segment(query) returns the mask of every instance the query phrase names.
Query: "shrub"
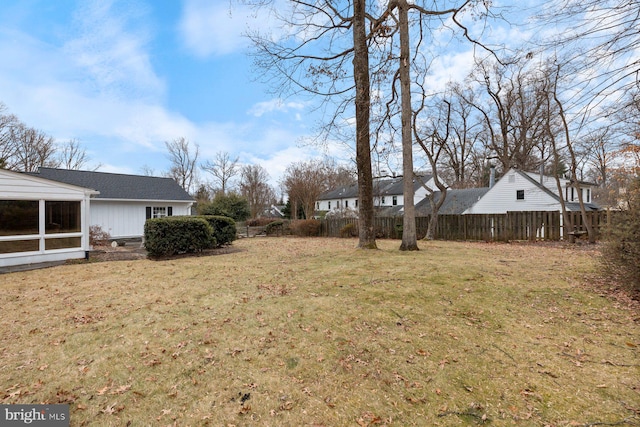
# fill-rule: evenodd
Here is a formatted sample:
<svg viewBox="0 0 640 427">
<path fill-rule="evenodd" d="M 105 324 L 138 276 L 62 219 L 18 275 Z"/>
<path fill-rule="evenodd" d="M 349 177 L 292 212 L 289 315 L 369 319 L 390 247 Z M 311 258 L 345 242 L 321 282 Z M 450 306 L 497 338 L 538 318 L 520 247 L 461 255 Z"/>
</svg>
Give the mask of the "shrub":
<svg viewBox="0 0 640 427">
<path fill-rule="evenodd" d="M 402 238 L 403 232 L 403 225 L 402 223 L 394 224 L 395 238 L 400 239 Z"/>
<path fill-rule="evenodd" d="M 342 238 L 355 237 L 357 236 L 357 231 L 356 224 L 352 223 L 348 223 L 340 229 L 340 235 Z"/>
<path fill-rule="evenodd" d="M 266 226 L 274 222 L 278 222 L 282 223 L 282 221 L 275 218 L 271 218 L 259 217 L 261 218 L 256 218 L 245 221 L 247 226 L 255 227 Z"/>
<path fill-rule="evenodd" d="M 236 239 L 237 235 L 236 223 L 232 218 L 224 216 L 204 215 L 200 217 L 207 221 L 212 228 L 213 232 L 213 236 L 216 242 L 216 246 L 218 247 L 230 244 Z"/>
<path fill-rule="evenodd" d="M 185 216 L 178 216 L 174 217 L 169 217 L 149 219 L 145 222 L 144 231 L 145 247 L 151 257 L 169 256 L 177 254 L 199 252 L 205 249 L 215 247 L 217 243 L 213 235 L 213 229 L 205 219 L 199 217 Z"/>
<path fill-rule="evenodd" d="M 276 233 L 281 234 L 284 228 L 284 221 L 280 220 L 276 220 L 271 222 L 267 224 L 265 228 L 265 232 L 267 235 L 271 235 Z"/>
<path fill-rule="evenodd" d="M 320 229 L 320 221 L 312 219 L 306 220 L 297 220 L 291 224 L 292 233 L 297 236 L 305 237 L 314 236 L 318 236 Z"/>
<path fill-rule="evenodd" d="M 91 246 L 99 245 L 103 245 L 107 244 L 111 237 L 109 233 L 103 230 L 101 226 L 97 225 L 91 225 L 89 228 L 89 238 Z"/>
<path fill-rule="evenodd" d="M 607 240 L 603 248 L 603 257 L 604 271 L 612 278 L 627 284 L 633 290 L 640 291 L 640 178 L 636 178 L 628 192 L 629 196 L 628 209 L 613 216 L 610 225 L 606 231 Z"/>
</svg>

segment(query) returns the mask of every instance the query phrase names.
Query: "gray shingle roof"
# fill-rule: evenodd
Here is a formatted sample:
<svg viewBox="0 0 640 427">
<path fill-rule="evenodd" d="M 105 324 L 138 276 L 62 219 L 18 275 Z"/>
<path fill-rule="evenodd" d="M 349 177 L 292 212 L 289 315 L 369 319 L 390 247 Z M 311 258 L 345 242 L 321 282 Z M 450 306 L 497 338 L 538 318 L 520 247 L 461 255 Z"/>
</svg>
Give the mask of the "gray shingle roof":
<svg viewBox="0 0 640 427">
<path fill-rule="evenodd" d="M 467 209 L 477 202 L 482 196 L 488 192 L 489 187 L 484 187 L 480 188 L 456 189 L 448 189 L 445 200 L 439 211 L 439 214 L 461 214 Z M 430 215 L 432 210 L 428 197 L 416 204 L 416 215 Z M 436 202 L 439 200 L 442 194 L 441 192 L 435 192 L 434 196 Z"/>
<path fill-rule="evenodd" d="M 41 167 L 38 172 L 31 175 L 51 180 L 96 190 L 101 193 L 95 198 L 100 199 L 144 200 L 183 201 L 194 201 L 191 196 L 171 178 L 131 175 L 86 171 L 47 168 Z"/>
<path fill-rule="evenodd" d="M 397 177 L 389 178 L 378 178 L 374 179 L 373 190 L 373 196 L 382 196 L 403 195 L 403 179 L 402 175 Z M 320 196 L 317 200 L 331 200 L 353 198 L 358 198 L 358 189 L 357 184 L 346 187 L 341 187 L 327 191 Z M 421 180 L 426 183 L 431 179 L 432 175 L 430 174 L 420 174 Z M 416 190 L 422 186 L 419 180 L 414 179 L 414 190 Z"/>
</svg>

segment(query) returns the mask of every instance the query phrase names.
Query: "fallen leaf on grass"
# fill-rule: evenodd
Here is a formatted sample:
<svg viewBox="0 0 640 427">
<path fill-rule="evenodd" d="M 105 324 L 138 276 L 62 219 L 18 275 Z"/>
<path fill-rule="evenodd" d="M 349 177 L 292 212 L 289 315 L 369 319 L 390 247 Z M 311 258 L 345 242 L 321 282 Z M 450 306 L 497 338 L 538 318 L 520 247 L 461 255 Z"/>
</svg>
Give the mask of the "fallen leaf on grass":
<svg viewBox="0 0 640 427">
<path fill-rule="evenodd" d="M 160 360 L 156 359 L 152 359 L 150 360 L 145 362 L 144 365 L 151 367 L 159 365 L 162 363 Z"/>
<path fill-rule="evenodd" d="M 117 402 L 108 406 L 101 410 L 101 412 L 107 415 L 111 415 L 116 414 L 124 409 L 124 405 L 117 405 Z"/>
<path fill-rule="evenodd" d="M 333 408 L 335 407 L 335 404 L 333 402 L 331 397 L 326 397 L 325 400 L 324 400 L 328 407 Z"/>
<path fill-rule="evenodd" d="M 287 401 L 280 405 L 279 409 L 282 410 L 286 410 L 288 411 L 292 409 L 293 407 L 293 402 L 291 401 Z"/>
<path fill-rule="evenodd" d="M 124 393 L 130 389 L 131 388 L 131 384 L 127 385 L 124 385 L 119 387 L 115 390 L 109 393 L 111 395 L 119 395 Z"/>
</svg>

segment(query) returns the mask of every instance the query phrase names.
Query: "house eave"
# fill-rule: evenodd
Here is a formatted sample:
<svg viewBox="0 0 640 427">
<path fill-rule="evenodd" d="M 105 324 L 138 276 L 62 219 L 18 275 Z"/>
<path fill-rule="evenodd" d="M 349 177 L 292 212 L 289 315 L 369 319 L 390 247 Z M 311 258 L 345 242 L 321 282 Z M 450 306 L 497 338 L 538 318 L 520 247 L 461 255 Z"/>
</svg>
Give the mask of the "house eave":
<svg viewBox="0 0 640 427">
<path fill-rule="evenodd" d="M 191 204 L 195 203 L 195 200 L 182 200 L 160 199 L 135 199 L 113 198 L 96 198 L 92 200 L 95 202 L 105 201 L 106 202 L 124 202 L 147 203 L 178 203 Z"/>
</svg>

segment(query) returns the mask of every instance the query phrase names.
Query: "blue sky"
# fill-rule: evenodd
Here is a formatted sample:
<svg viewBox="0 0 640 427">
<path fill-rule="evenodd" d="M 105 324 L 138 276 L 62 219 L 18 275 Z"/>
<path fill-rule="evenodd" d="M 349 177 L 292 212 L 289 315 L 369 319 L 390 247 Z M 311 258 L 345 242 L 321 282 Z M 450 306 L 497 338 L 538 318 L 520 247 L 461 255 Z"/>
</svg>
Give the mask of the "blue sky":
<svg viewBox="0 0 640 427">
<path fill-rule="evenodd" d="M 77 137 L 94 163 L 101 163 L 100 171 L 127 173 L 140 173 L 144 164 L 159 173 L 169 168 L 164 142 L 182 137 L 199 144 L 203 160 L 222 150 L 240 157 L 241 163 L 259 163 L 269 170 L 275 180 L 289 163 L 318 155 L 313 149 L 297 147 L 297 140 L 310 131 L 311 124 L 303 120 L 306 104 L 292 100 L 280 100 L 268 94 L 267 87 L 254 79 L 250 58 L 246 55 L 247 43 L 242 34 L 246 27 L 247 11 L 229 7 L 226 1 L 186 0 L 182 2 L 170 0 L 137 1 L 3 0 L 0 25 L 0 102 L 29 126 L 37 128 L 61 141 Z"/>
<path fill-rule="evenodd" d="M 227 0 L 3 0 L 0 24 L 0 102 L 29 126 L 37 128 L 61 141 L 77 138 L 91 158 L 91 166 L 101 163 L 100 171 L 141 174 L 143 165 L 160 174 L 169 168 L 164 142 L 183 137 L 200 146 L 202 160 L 211 159 L 216 152 L 223 151 L 239 157 L 242 164 L 260 164 L 268 170 L 275 185 L 290 162 L 310 159 L 321 155 L 314 148 L 299 146 L 298 141 L 312 134 L 315 123 L 310 118 L 313 105 L 306 99 L 280 99 L 269 93 L 268 87 L 256 80 L 247 51 L 247 41 L 242 35 L 248 26 L 268 29 L 268 19 L 254 17 L 250 11 L 231 5 Z M 433 65 L 433 81 L 444 84 L 457 72 L 461 78 L 472 61 L 471 50 L 462 50 L 440 57 Z M 350 156 L 341 147 L 330 147 L 331 153 L 345 160 Z M 519 39 L 514 28 L 504 30 L 504 38 Z"/>
</svg>

